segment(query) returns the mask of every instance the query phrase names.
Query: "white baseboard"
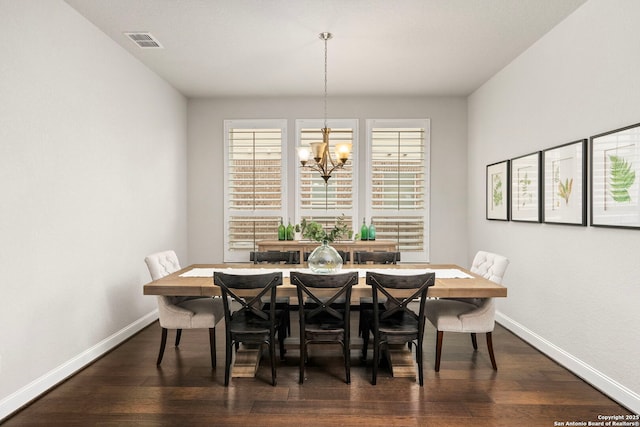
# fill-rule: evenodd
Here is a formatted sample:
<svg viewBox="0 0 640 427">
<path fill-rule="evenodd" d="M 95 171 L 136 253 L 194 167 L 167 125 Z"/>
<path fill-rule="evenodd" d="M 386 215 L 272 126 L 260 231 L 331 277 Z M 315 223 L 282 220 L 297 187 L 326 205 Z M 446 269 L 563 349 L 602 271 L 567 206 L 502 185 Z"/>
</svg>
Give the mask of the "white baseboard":
<svg viewBox="0 0 640 427">
<path fill-rule="evenodd" d="M 40 395 L 86 366 L 135 334 L 159 318 L 157 309 L 137 320 L 61 365 L 23 387 L 0 401 L 0 423 L 7 417 Z"/>
<path fill-rule="evenodd" d="M 496 314 L 496 321 L 503 326 L 575 374 L 620 404 L 637 414 L 640 413 L 640 395 L 629 389 L 623 385 L 615 381 L 581 360 L 545 339 L 507 316 L 498 311 Z"/>
</svg>

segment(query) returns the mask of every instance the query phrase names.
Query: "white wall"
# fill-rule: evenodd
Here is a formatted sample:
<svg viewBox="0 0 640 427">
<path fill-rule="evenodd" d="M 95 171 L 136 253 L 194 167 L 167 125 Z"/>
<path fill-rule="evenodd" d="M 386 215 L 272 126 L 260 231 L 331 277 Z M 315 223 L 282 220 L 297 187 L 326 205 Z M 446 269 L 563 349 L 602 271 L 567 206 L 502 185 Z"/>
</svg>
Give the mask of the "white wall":
<svg viewBox="0 0 640 427">
<path fill-rule="evenodd" d="M 63 2 L 56 0 L 0 0 L 0 275 L 2 299 L 0 338 L 0 419 L 153 319 L 155 298 L 142 295 L 142 285 L 150 280 L 143 258 L 152 251 L 174 248 L 186 259 L 186 99 Z"/>
<path fill-rule="evenodd" d="M 328 97 L 329 118 L 359 119 L 360 153 L 364 153 L 365 129 L 365 118 L 387 119 L 398 118 L 431 118 L 431 218 L 430 259 L 431 263 L 450 262 L 466 264 L 467 243 L 466 228 L 466 98 L 410 97 Z M 188 117 L 189 205 L 189 252 L 192 262 L 223 262 L 224 210 L 221 186 L 224 180 L 223 171 L 223 119 L 256 119 L 279 118 L 289 119 L 288 139 L 292 148 L 295 143 L 295 119 L 323 118 L 323 98 L 292 97 L 288 98 L 253 98 L 189 99 Z M 293 193 L 290 193 L 290 206 L 293 206 Z M 291 148 L 290 155 L 296 155 Z"/>
<path fill-rule="evenodd" d="M 505 254 L 512 260 L 504 280 L 510 296 L 499 302 L 500 321 L 562 363 L 636 412 L 640 412 L 640 372 L 638 365 L 640 350 L 640 230 L 631 230 L 539 224 L 485 221 L 485 168 L 487 164 L 511 158 L 640 122 L 640 2 L 633 0 L 590 0 L 472 95 L 469 100 L 469 258 L 478 248 Z"/>
</svg>

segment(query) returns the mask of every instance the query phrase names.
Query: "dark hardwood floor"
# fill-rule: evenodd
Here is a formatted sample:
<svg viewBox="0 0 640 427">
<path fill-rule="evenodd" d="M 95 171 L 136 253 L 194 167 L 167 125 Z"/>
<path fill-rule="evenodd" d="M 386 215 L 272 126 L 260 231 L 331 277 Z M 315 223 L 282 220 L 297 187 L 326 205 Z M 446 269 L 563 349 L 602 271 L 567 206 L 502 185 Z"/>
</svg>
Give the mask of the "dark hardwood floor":
<svg viewBox="0 0 640 427">
<path fill-rule="evenodd" d="M 338 346 L 314 350 L 310 358 L 305 383 L 298 385 L 298 350 L 289 349 L 286 361 L 278 365 L 278 386 L 270 386 L 269 358 L 263 358 L 256 378 L 233 378 L 228 388 L 224 388 L 224 323 L 217 328 L 217 349 L 218 367 L 211 371 L 208 346 L 208 333 L 204 330 L 184 330 L 179 350 L 169 345 L 175 336 L 171 332 L 161 369 L 155 365 L 160 338 L 160 328 L 157 321 L 114 350 L 4 421 L 4 426 L 194 426 L 277 426 L 292 425 L 331 426 L 554 426 L 554 422 L 579 421 L 596 421 L 599 414 L 614 415 L 631 413 L 500 326 L 494 331 L 494 345 L 499 371 L 492 371 L 483 336 L 479 338 L 479 351 L 474 353 L 468 334 L 445 334 L 442 365 L 439 373 L 434 372 L 435 330 L 429 325 L 425 342 L 425 384 L 422 388 L 411 378 L 392 378 L 385 367 L 380 368 L 376 387 L 371 385 L 371 350 L 366 365 L 359 361 L 359 350 L 352 350 L 352 383 L 345 385 L 343 363 Z M 297 332 L 297 311 L 292 319 L 293 337 Z M 357 311 L 352 325 L 357 328 Z"/>
</svg>

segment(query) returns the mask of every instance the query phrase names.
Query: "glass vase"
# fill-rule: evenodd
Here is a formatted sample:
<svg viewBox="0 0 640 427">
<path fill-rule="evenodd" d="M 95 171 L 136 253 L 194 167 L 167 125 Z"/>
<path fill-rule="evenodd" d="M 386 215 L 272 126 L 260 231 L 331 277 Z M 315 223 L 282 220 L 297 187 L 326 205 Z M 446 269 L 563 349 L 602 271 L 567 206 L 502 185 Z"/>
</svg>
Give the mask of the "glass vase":
<svg viewBox="0 0 640 427">
<path fill-rule="evenodd" d="M 310 255 L 308 259 L 308 265 L 312 272 L 322 274 L 338 272 L 342 267 L 343 263 L 342 257 L 340 255 L 333 247 L 329 245 L 327 241 L 323 241 L 323 243 L 315 249 Z"/>
</svg>

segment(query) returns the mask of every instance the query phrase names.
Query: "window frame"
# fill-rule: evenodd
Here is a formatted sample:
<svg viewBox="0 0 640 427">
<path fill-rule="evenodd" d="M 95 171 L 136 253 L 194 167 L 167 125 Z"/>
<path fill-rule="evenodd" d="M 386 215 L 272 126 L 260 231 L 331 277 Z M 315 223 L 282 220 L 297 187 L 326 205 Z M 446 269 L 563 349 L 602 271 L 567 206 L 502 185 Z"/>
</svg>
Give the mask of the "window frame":
<svg viewBox="0 0 640 427">
<path fill-rule="evenodd" d="M 224 121 L 223 132 L 223 146 L 224 165 L 223 169 L 224 195 L 223 243 L 224 247 L 223 262 L 248 262 L 250 250 L 257 250 L 257 246 L 246 251 L 236 250 L 232 251 L 230 243 L 230 229 L 229 222 L 232 216 L 270 216 L 281 217 L 287 222 L 288 203 L 287 192 L 288 170 L 288 160 L 289 154 L 287 141 L 288 119 L 233 119 Z M 233 129 L 280 129 L 281 133 L 280 151 L 281 159 L 281 182 L 280 186 L 281 196 L 281 205 L 279 210 L 251 211 L 243 211 L 231 210 L 226 201 L 230 200 L 229 174 L 230 170 L 229 158 L 230 152 L 230 143 L 229 132 Z"/>
<path fill-rule="evenodd" d="M 372 217 L 381 216 L 405 216 L 410 215 L 414 216 L 420 212 L 424 222 L 423 233 L 424 250 L 419 252 L 402 252 L 401 258 L 403 262 L 430 262 L 430 246 L 429 242 L 430 234 L 430 207 L 431 209 L 430 196 L 431 168 L 430 163 L 431 159 L 430 140 L 430 118 L 424 118 L 422 119 L 366 119 L 366 131 L 365 158 L 366 164 L 371 165 L 373 161 L 373 143 L 372 139 L 373 133 L 373 129 L 382 128 L 424 128 L 424 181 L 423 185 L 424 191 L 424 207 L 420 210 L 398 210 L 398 215 L 390 215 L 389 210 L 374 209 L 371 202 L 373 200 L 369 197 L 364 198 L 364 215 L 370 223 Z M 373 188 L 373 171 L 371 167 L 365 167 L 365 194 L 372 194 Z"/>
</svg>

